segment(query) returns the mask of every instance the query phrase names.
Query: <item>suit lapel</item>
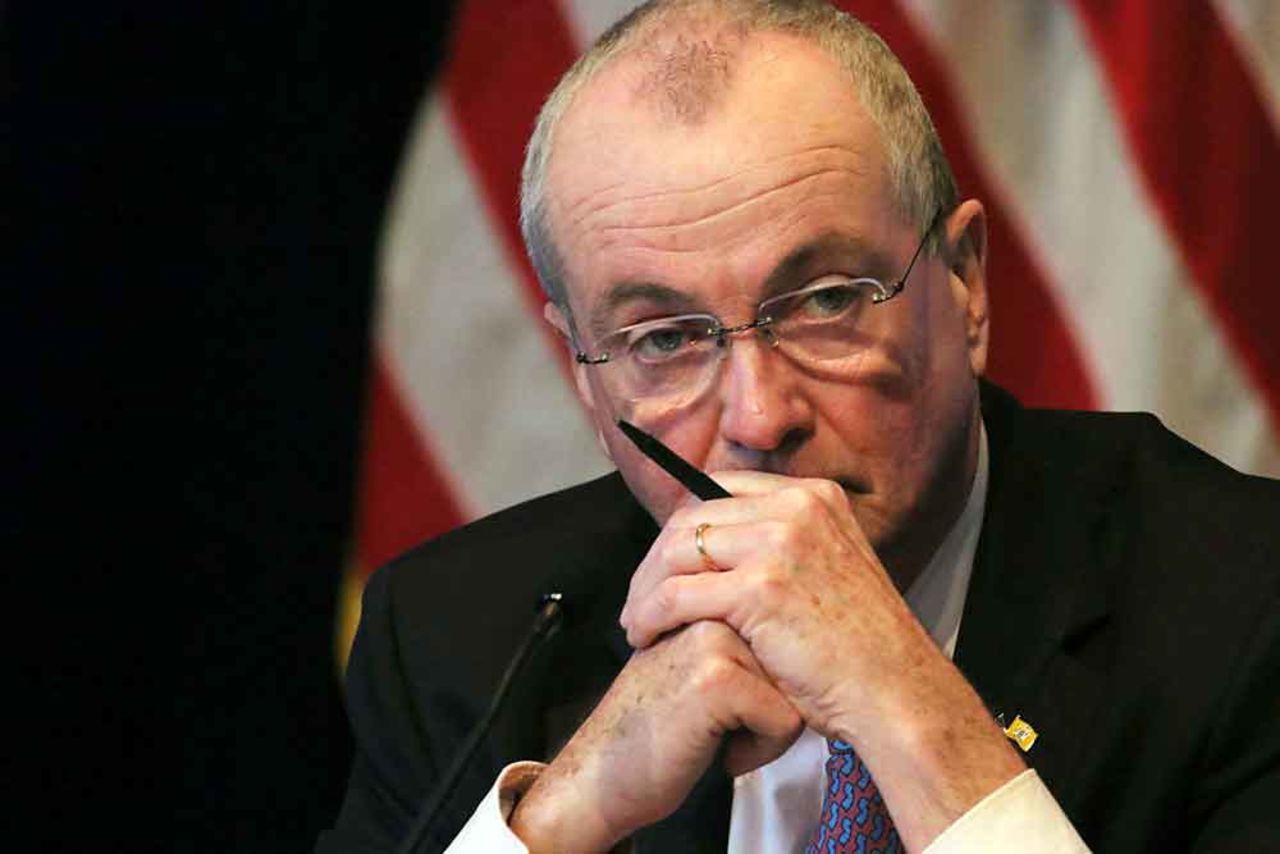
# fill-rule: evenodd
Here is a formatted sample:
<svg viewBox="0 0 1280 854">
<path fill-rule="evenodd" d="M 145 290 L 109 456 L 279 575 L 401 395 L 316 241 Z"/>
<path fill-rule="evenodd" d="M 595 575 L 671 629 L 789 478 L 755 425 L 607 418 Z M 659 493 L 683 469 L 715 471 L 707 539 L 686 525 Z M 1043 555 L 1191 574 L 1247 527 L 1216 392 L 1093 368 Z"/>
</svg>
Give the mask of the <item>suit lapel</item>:
<svg viewBox="0 0 1280 854">
<path fill-rule="evenodd" d="M 1038 436 L 1017 403 L 998 389 L 983 387 L 984 416 L 991 445 L 991 486 L 976 560 L 957 645 L 956 662 L 991 708 L 1008 723 L 1018 714 L 1038 731 L 1038 740 L 1024 758 L 1039 771 L 1060 798 L 1070 786 L 1077 736 L 1086 731 L 1101 699 L 1099 678 L 1069 654 L 1074 645 L 1106 623 L 1110 607 L 1108 551 L 1111 474 L 1098 471 L 1088 460 L 1061 458 L 1054 453 L 1053 436 Z"/>
</svg>

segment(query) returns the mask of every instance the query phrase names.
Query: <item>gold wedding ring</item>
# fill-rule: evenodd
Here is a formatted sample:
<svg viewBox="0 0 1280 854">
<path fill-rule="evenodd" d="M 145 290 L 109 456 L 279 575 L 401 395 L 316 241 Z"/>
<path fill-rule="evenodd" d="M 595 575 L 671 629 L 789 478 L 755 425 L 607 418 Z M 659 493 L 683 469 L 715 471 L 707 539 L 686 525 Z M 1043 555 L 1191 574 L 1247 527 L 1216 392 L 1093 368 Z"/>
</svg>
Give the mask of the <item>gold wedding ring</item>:
<svg viewBox="0 0 1280 854">
<path fill-rule="evenodd" d="M 706 549 L 704 537 L 705 532 L 712 527 L 710 523 L 699 523 L 695 529 L 695 546 L 702 559 L 705 567 L 711 571 L 722 571 L 722 567 L 718 565 L 708 553 Z"/>
</svg>

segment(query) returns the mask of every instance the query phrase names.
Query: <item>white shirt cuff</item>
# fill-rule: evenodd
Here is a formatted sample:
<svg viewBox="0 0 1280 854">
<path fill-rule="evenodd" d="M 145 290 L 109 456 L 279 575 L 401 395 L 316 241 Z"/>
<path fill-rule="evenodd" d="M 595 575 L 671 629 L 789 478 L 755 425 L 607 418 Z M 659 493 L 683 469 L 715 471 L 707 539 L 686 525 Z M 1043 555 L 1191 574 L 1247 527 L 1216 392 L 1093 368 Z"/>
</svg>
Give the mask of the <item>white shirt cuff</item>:
<svg viewBox="0 0 1280 854">
<path fill-rule="evenodd" d="M 526 792 L 546 765 L 537 762 L 523 761 L 508 765 L 503 769 L 494 785 L 485 796 L 461 831 L 446 850 L 446 854 L 528 854 L 527 846 L 509 829 L 508 821 L 520 796 Z"/>
<path fill-rule="evenodd" d="M 981 800 L 929 844 L 925 850 L 926 854 L 952 854 L 971 851 L 998 852 L 1019 852 L 1023 854 L 1073 854 L 1090 851 L 1034 769 L 1027 769 Z"/>
</svg>

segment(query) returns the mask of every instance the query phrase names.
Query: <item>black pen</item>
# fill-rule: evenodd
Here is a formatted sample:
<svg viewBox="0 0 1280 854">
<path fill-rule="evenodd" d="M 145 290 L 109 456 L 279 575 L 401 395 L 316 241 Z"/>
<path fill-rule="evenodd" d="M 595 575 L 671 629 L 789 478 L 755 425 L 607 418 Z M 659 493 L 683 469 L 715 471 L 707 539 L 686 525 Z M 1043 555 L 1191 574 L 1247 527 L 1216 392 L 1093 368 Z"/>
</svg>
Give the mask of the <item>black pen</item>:
<svg viewBox="0 0 1280 854">
<path fill-rule="evenodd" d="M 620 419 L 616 422 L 620 430 L 648 457 L 693 494 L 703 500 L 731 497 L 729 493 L 707 475 L 686 461 L 654 437 L 625 421 Z"/>
</svg>

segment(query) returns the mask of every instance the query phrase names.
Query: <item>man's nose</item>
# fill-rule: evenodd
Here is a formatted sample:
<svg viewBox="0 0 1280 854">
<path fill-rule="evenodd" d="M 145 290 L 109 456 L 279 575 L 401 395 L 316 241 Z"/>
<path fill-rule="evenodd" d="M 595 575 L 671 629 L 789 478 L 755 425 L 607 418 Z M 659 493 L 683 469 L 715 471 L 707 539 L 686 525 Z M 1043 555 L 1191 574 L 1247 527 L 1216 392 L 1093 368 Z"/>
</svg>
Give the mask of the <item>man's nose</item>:
<svg viewBox="0 0 1280 854">
<path fill-rule="evenodd" d="M 759 452 L 774 452 L 812 432 L 814 415 L 811 405 L 802 393 L 793 368 L 780 353 L 770 345 L 768 335 L 748 334 L 734 337 L 724 358 L 721 392 L 722 398 L 720 433 L 732 446 Z"/>
</svg>

